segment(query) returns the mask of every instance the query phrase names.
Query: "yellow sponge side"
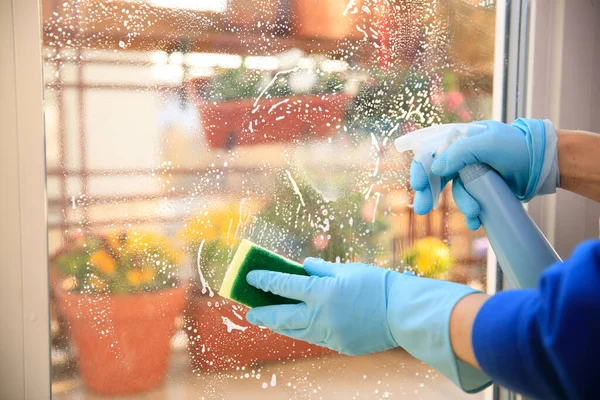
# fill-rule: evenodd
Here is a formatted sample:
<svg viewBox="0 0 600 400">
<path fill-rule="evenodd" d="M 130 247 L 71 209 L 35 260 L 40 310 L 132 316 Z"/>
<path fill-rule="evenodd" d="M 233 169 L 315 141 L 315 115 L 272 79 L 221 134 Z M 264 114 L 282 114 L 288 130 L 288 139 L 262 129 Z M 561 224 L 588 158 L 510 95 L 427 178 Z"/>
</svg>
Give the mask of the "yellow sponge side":
<svg viewBox="0 0 600 400">
<path fill-rule="evenodd" d="M 223 297 L 227 298 L 231 298 L 232 290 L 240 269 L 243 263 L 251 249 L 256 245 L 244 239 L 240 244 L 227 270 L 222 284 L 218 294 Z"/>
</svg>

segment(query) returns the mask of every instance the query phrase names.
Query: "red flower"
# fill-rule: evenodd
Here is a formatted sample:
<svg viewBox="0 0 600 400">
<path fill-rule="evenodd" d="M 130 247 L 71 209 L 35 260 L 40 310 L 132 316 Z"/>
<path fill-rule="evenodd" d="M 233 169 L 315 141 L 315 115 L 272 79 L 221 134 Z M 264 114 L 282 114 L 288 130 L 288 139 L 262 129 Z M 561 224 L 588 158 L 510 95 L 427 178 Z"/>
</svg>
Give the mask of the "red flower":
<svg viewBox="0 0 600 400">
<path fill-rule="evenodd" d="M 323 234 L 316 234 L 313 238 L 313 245 L 315 249 L 319 251 L 325 249 L 328 245 L 329 241 L 328 237 Z"/>
<path fill-rule="evenodd" d="M 459 114 L 459 119 L 464 122 L 470 121 L 472 118 L 472 114 L 467 110 L 462 110 Z"/>
<path fill-rule="evenodd" d="M 451 92 L 447 94 L 446 99 L 446 107 L 449 112 L 453 112 L 457 110 L 463 103 L 464 99 L 464 96 L 459 92 Z"/>
</svg>

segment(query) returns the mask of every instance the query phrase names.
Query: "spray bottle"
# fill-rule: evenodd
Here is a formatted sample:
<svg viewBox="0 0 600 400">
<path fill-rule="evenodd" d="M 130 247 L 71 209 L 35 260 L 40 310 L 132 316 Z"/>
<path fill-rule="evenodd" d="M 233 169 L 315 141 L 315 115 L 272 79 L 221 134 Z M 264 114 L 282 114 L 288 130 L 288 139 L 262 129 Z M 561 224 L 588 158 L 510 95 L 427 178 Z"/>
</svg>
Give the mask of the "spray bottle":
<svg viewBox="0 0 600 400">
<path fill-rule="evenodd" d="M 459 175 L 468 193 L 480 204 L 481 210 L 479 218 L 494 252 L 510 286 L 514 288 L 534 288 L 543 270 L 560 259 L 555 251 L 537 226 L 531 219 L 520 202 L 497 172 L 484 164 L 468 165 L 460 171 Z M 427 128 L 415 131 L 398 138 L 394 143 L 398 152 L 413 151 L 415 160 L 422 164 L 428 176 L 432 194 L 434 207 L 437 209 L 442 178 L 431 173 L 431 166 L 436 157 L 441 154 L 455 141 L 483 133 L 488 128 L 484 125 L 472 124 L 446 124 Z"/>
</svg>

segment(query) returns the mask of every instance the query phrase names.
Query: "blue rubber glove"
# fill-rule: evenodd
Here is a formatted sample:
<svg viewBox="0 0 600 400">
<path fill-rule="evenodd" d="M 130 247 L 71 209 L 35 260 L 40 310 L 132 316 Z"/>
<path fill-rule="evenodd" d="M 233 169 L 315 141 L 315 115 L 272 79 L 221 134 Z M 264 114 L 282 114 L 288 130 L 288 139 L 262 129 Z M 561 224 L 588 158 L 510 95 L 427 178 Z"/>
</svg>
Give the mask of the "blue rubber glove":
<svg viewBox="0 0 600 400">
<path fill-rule="evenodd" d="M 479 215 L 481 206 L 469 195 L 457 173 L 467 165 L 479 163 L 487 164 L 498 172 L 519 200 L 526 202 L 537 195 L 554 193 L 559 185 L 559 176 L 557 156 L 557 135 L 551 122 L 546 120 L 526 119 L 518 119 L 510 125 L 494 121 L 475 122 L 488 128 L 485 133 L 460 140 L 454 143 L 432 163 L 431 169 L 433 173 L 442 177 L 441 188 L 453 179 L 452 191 L 455 202 L 460 211 L 465 215 L 468 228 L 474 230 L 480 227 Z M 410 185 L 415 190 L 414 211 L 420 215 L 426 214 L 432 209 L 433 203 L 428 179 L 423 165 L 414 160 L 410 172 Z"/>
<path fill-rule="evenodd" d="M 258 307 L 248 312 L 246 318 L 250 323 L 269 328 L 278 333 L 314 344 L 326 347 L 347 355 L 359 355 L 382 351 L 400 346 L 417 358 L 427 363 L 449 378 L 467 392 L 480 390 L 489 384 L 489 379 L 480 371 L 455 358 L 450 342 L 449 327 L 450 315 L 456 303 L 465 296 L 477 292 L 470 287 L 450 282 L 423 278 L 359 263 L 347 264 L 329 263 L 319 259 L 305 259 L 304 267 L 310 277 L 267 271 L 252 271 L 247 276 L 248 283 L 265 291 L 301 301 L 299 304 Z"/>
</svg>

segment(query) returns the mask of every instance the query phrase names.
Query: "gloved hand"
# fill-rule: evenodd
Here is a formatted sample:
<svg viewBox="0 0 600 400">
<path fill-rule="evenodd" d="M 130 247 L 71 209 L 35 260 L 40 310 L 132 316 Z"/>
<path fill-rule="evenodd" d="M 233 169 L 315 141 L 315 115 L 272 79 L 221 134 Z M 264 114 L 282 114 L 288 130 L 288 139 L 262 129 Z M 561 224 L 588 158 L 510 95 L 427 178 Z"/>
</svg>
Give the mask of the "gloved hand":
<svg viewBox="0 0 600 400">
<path fill-rule="evenodd" d="M 518 119 L 510 125 L 494 121 L 484 121 L 475 123 L 487 126 L 487 131 L 483 134 L 466 138 L 453 143 L 445 152 L 438 156 L 431 166 L 431 172 L 442 177 L 441 187 L 453 180 L 452 191 L 455 202 L 460 211 L 465 215 L 468 228 L 474 230 L 479 229 L 480 223 L 478 217 L 481 207 L 468 193 L 458 175 L 458 171 L 470 164 L 483 163 L 488 165 L 499 173 L 519 200 L 526 202 L 537 195 L 554 193 L 559 185 L 559 176 L 557 156 L 557 137 L 552 123 L 546 120 Z M 413 161 L 410 172 L 410 185 L 415 190 L 414 211 L 420 215 L 428 214 L 433 205 L 432 197 L 427 175 L 421 163 Z"/>
<path fill-rule="evenodd" d="M 455 304 L 463 297 L 476 291 L 470 287 L 450 282 L 427 279 L 359 263 L 347 264 L 329 263 L 319 259 L 308 258 L 303 265 L 310 277 L 266 271 L 252 271 L 247 276 L 248 283 L 262 290 L 303 302 L 298 304 L 257 307 L 248 312 L 246 318 L 250 323 L 269 328 L 278 333 L 332 349 L 343 354 L 361 355 L 385 350 L 400 346 L 417 358 L 429 364 L 469 392 L 478 390 L 487 385 L 489 380 L 483 373 L 455 358 L 450 341 L 449 326 L 450 316 Z"/>
</svg>

